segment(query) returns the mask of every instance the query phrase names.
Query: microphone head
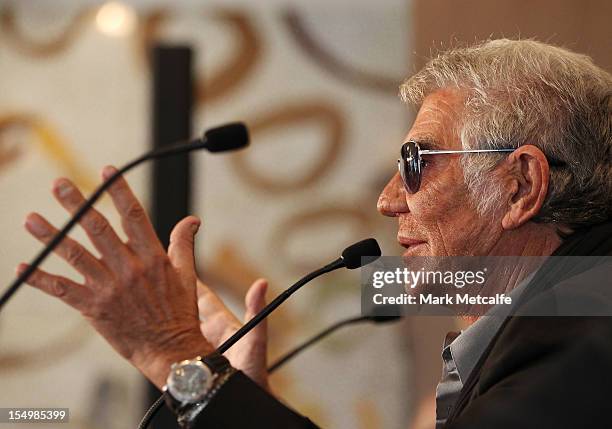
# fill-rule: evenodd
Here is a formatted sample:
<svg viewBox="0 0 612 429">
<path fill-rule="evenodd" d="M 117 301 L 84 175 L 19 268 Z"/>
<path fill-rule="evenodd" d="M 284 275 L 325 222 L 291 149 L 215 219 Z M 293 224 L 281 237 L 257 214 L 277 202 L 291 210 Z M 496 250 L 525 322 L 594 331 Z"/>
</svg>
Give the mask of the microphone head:
<svg viewBox="0 0 612 429">
<path fill-rule="evenodd" d="M 346 268 L 353 269 L 369 264 L 379 258 L 382 254 L 381 250 L 377 242 L 374 238 L 369 238 L 356 243 L 346 248 L 342 253 L 342 259 Z"/>
<path fill-rule="evenodd" d="M 248 146 L 249 142 L 249 137 L 247 128 L 244 123 L 238 122 L 227 124 L 207 130 L 204 134 L 203 139 L 205 143 L 205 148 L 211 152 L 218 152 L 236 150 Z"/>
</svg>

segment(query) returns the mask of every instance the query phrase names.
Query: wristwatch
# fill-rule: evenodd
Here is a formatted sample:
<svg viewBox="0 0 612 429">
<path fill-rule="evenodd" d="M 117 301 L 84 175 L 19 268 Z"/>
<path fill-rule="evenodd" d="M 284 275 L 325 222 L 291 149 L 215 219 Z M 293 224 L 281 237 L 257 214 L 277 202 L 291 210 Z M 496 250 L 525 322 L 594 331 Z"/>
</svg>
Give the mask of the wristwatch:
<svg viewBox="0 0 612 429">
<path fill-rule="evenodd" d="M 225 357 L 219 353 L 215 352 L 205 357 L 198 357 L 173 363 L 163 390 L 166 404 L 176 415 L 179 425 L 183 428 L 189 428 L 191 424 L 220 388 L 236 371 Z"/>
</svg>

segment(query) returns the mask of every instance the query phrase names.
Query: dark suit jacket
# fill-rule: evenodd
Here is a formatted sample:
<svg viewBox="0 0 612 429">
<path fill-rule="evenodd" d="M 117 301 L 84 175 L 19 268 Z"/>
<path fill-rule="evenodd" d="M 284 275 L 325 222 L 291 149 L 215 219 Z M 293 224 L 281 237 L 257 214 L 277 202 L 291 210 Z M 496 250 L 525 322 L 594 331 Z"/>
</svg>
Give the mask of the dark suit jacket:
<svg viewBox="0 0 612 429">
<path fill-rule="evenodd" d="M 459 398 L 448 419 L 445 428 L 599 428 L 612 427 L 610 421 L 612 406 L 608 397 L 612 388 L 612 318 L 608 317 L 514 317 L 507 319 L 466 381 Z M 592 271 L 595 258 L 589 258 L 583 267 L 563 263 L 564 256 L 589 256 L 612 255 L 612 223 L 606 223 L 573 234 L 553 255 L 559 256 L 552 264 L 544 265 L 533 280 L 522 300 L 522 310 L 530 314 L 551 313 L 555 298 L 552 292 L 573 279 L 580 279 L 581 272 Z M 603 308 L 598 314 L 611 314 L 601 300 L 601 293 L 590 294 L 590 289 L 604 287 L 612 290 L 612 277 L 604 284 L 572 283 L 572 298 L 582 310 L 587 307 L 596 314 L 598 307 Z"/>
<path fill-rule="evenodd" d="M 612 399 L 607 398 L 612 389 L 612 317 L 511 317 L 503 324 L 467 380 L 445 426 L 450 429 L 595 428 L 611 427 Z M 224 386 L 200 415 L 195 427 L 199 429 L 240 429 L 245 428 L 312 429 L 316 426 L 265 392 L 240 372 Z M 521 298 L 521 306 L 531 310 L 554 305 L 546 292 L 568 278 L 574 277 L 591 266 L 572 266 L 570 270 L 567 265 L 556 259 L 540 269 Z M 554 255 L 560 256 L 583 255 L 612 255 L 612 223 L 606 223 L 576 232 L 561 245 Z"/>
</svg>

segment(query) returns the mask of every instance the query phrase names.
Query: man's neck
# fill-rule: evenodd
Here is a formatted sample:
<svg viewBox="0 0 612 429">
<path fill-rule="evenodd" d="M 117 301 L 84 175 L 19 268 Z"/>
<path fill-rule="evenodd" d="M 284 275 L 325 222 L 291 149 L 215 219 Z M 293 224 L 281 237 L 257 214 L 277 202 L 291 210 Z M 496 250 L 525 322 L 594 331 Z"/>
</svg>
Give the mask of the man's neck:
<svg viewBox="0 0 612 429">
<path fill-rule="evenodd" d="M 562 241 L 553 226 L 542 224 L 538 224 L 530 222 L 517 229 L 504 232 L 504 234 L 489 253 L 489 256 L 525 256 L 524 261 L 517 257 L 517 263 L 513 264 L 512 268 L 508 270 L 504 270 L 503 278 L 496 279 L 496 282 L 504 287 L 499 289 L 499 293 L 508 294 L 522 283 L 534 270 L 534 258 L 528 257 L 541 257 L 550 256 L 561 245 Z M 480 318 L 477 316 L 467 316 L 463 319 L 470 325 Z"/>
<path fill-rule="evenodd" d="M 551 225 L 528 222 L 519 228 L 505 232 L 495 245 L 489 252 L 489 256 L 549 256 L 561 245 L 562 241 L 558 234 L 555 226 Z"/>
</svg>

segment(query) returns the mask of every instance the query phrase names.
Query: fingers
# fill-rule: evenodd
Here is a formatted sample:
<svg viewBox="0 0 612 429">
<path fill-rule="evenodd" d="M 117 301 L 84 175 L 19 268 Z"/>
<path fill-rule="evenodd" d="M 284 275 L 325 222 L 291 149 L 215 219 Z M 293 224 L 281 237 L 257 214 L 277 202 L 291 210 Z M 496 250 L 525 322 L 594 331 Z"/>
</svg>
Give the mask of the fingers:
<svg viewBox="0 0 612 429">
<path fill-rule="evenodd" d="M 241 325 L 240 320 L 236 318 L 219 297 L 206 285 L 198 280 L 197 285 L 198 300 L 197 304 L 201 323 L 200 328 L 202 333 L 211 344 L 215 347 L 219 347 L 222 343 L 239 329 Z"/>
<path fill-rule="evenodd" d="M 86 278 L 100 280 L 108 277 L 108 272 L 101 262 L 82 246 L 77 242 L 66 236 L 55 249 L 54 252 L 67 262 Z M 28 232 L 44 244 L 48 244 L 59 231 L 49 223 L 49 222 L 37 213 L 31 213 L 26 218 L 25 226 Z"/>
<path fill-rule="evenodd" d="M 198 306 L 200 314 L 200 320 L 205 321 L 211 315 L 218 313 L 227 313 L 233 317 L 233 315 L 218 296 L 205 284 L 200 281 L 197 281 Z M 240 323 L 236 318 L 238 327 Z"/>
<path fill-rule="evenodd" d="M 103 257 L 103 258 L 113 262 L 113 266 L 119 265 L 129 257 L 129 251 L 113 229 L 107 219 L 94 209 L 90 208 L 82 218 L 80 224 L 87 234 L 93 244 Z M 58 201 L 69 213 L 74 214 L 86 201 L 82 194 L 72 182 L 64 178 L 60 178 L 54 182 L 52 190 L 55 197 Z"/>
<path fill-rule="evenodd" d="M 87 305 L 93 292 L 87 288 L 72 281 L 64 277 L 50 274 L 37 268 L 29 277 L 26 283 L 50 295 L 58 298 L 74 308 L 80 310 Z M 17 268 L 18 276 L 27 269 L 28 265 L 22 263 Z"/>
<path fill-rule="evenodd" d="M 123 177 L 119 177 L 110 187 L 107 192 L 108 192 L 122 220 L 122 224 L 125 232 L 129 239 L 128 244 L 137 254 L 146 257 L 152 257 L 161 255 L 165 253 L 146 212 Z M 103 169 L 102 174 L 103 179 L 107 180 L 117 171 L 114 167 L 108 166 Z"/>
<path fill-rule="evenodd" d="M 194 240 L 201 223 L 199 219 L 193 216 L 188 216 L 180 221 L 173 229 L 170 236 L 170 242 L 168 250 L 168 256 L 170 261 L 177 271 L 184 285 L 195 284 L 196 278 L 195 269 L 194 246 Z"/>
</svg>

